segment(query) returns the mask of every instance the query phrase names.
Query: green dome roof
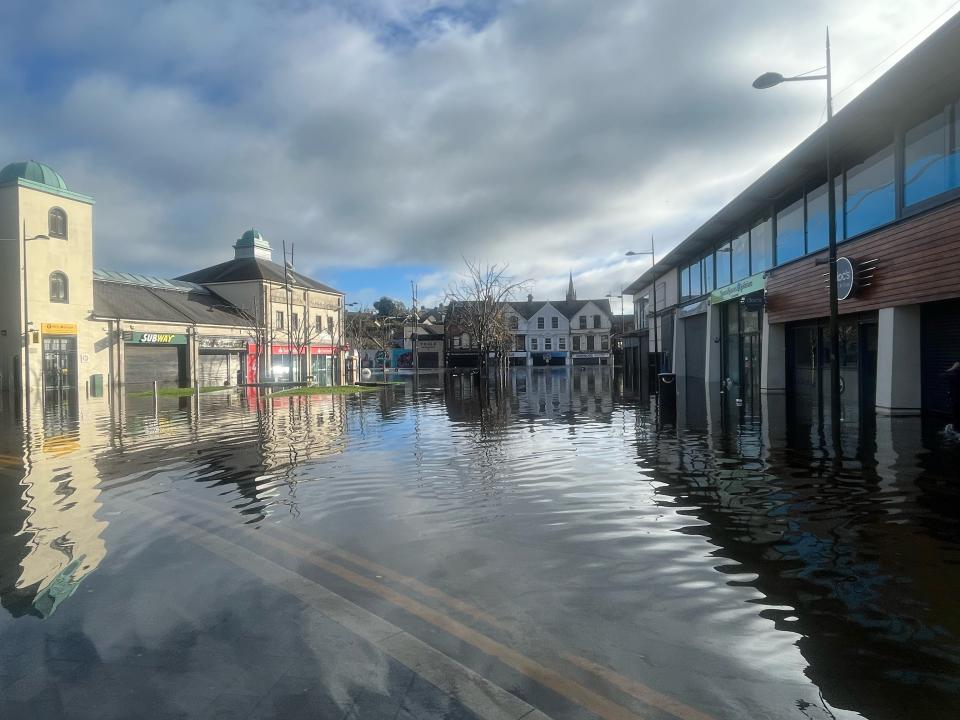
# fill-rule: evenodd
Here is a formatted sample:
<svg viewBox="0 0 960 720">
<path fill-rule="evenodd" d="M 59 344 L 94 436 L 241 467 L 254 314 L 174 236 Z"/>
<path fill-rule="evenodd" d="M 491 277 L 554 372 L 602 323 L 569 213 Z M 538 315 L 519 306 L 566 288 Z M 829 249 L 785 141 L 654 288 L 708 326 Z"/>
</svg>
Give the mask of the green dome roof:
<svg viewBox="0 0 960 720">
<path fill-rule="evenodd" d="M 264 242 L 262 235 L 257 229 L 249 229 L 243 233 L 238 242 L 238 245 L 245 246 Z"/>
<path fill-rule="evenodd" d="M 33 161 L 9 163 L 0 172 L 0 184 L 4 184 L 21 178 L 62 190 L 69 190 L 62 176 L 50 167 L 44 164 Z"/>
</svg>

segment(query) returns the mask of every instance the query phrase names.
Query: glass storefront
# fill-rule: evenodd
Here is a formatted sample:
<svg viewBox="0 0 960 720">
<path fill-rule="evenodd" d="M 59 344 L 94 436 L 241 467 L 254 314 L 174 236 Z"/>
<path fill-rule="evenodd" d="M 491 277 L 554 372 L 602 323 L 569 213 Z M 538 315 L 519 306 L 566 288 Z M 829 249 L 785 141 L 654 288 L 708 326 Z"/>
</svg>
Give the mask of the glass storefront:
<svg viewBox="0 0 960 720">
<path fill-rule="evenodd" d="M 831 387 L 830 379 L 829 324 L 827 318 L 791 324 L 787 327 L 788 397 L 792 416 L 801 422 L 816 423 L 829 414 Z M 840 342 L 841 412 L 844 420 L 856 421 L 862 418 L 873 417 L 876 395 L 877 351 L 877 314 L 873 312 L 841 317 L 839 327 Z"/>
<path fill-rule="evenodd" d="M 77 388 L 77 365 L 76 361 L 77 345 L 76 336 L 44 336 L 42 345 L 43 351 L 43 372 L 44 388 L 46 392 L 74 390 Z"/>
<path fill-rule="evenodd" d="M 728 411 L 742 408 L 745 415 L 760 415 L 760 384 L 762 309 L 750 309 L 750 296 L 745 296 L 721 305 L 722 352 L 721 357 L 723 383 L 722 389 L 725 399 L 724 406 Z"/>
</svg>

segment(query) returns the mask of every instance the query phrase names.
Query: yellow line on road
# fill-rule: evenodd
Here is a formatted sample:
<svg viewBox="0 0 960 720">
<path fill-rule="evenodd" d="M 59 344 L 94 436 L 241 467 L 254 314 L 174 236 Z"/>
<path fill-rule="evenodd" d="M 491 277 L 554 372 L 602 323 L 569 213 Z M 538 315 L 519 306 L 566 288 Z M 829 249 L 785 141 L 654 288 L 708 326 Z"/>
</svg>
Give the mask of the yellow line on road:
<svg viewBox="0 0 960 720">
<path fill-rule="evenodd" d="M 300 559 L 329 574 L 334 575 L 387 600 L 412 615 L 491 656 L 538 683 L 607 720 L 636 720 L 641 717 L 628 709 L 568 678 L 513 649 L 414 599 L 400 593 L 374 580 L 277 538 L 268 533 L 258 531 L 246 525 L 236 526 L 208 513 L 202 513 L 206 518 L 222 528 L 239 531 L 279 550 Z"/>
<path fill-rule="evenodd" d="M 178 538 L 184 539 L 250 573 L 280 590 L 299 599 L 351 633 L 365 640 L 458 701 L 483 720 L 551 720 L 548 716 L 517 696 L 405 631 L 319 584 L 233 541 L 167 515 L 156 513 L 148 523 L 179 530 Z"/>
<path fill-rule="evenodd" d="M 490 626 L 509 633 L 510 628 L 495 616 L 465 601 L 450 595 L 443 591 L 351 552 L 329 544 L 297 529 L 276 525 L 269 525 L 264 528 L 302 542 L 363 568 L 408 587 L 425 596 L 435 599 L 464 614 L 485 622 Z M 646 704 L 664 711 L 681 720 L 715 720 L 712 716 L 642 683 L 586 658 L 570 653 L 563 653 L 561 657 L 572 664 L 600 678 L 613 686 Z M 218 518 L 224 507 L 205 498 L 193 498 L 218 511 L 218 515 L 203 515 Z"/>
</svg>

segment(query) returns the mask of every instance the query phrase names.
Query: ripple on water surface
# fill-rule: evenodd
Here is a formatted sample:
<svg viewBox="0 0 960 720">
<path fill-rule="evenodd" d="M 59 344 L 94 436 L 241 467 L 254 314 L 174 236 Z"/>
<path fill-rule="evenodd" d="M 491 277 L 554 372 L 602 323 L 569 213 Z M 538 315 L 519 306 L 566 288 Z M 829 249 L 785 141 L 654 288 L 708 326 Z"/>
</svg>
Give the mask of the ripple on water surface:
<svg viewBox="0 0 960 720">
<path fill-rule="evenodd" d="M 24 643 L 37 639 L 17 618 L 68 616 L 77 624 L 94 612 L 77 590 L 98 573 L 137 597 L 177 561 L 162 552 L 176 537 L 155 519 L 171 513 L 211 530 L 224 524 L 296 532 L 304 547 L 341 547 L 492 612 L 525 652 L 537 657 L 576 652 L 723 717 L 745 713 L 774 716 L 952 716 L 960 706 L 960 607 L 951 588 L 959 587 L 957 449 L 921 421 L 882 420 L 847 439 L 851 447 L 842 463 L 814 442 L 810 428 L 729 422 L 707 431 L 664 424 L 642 402 L 623 393 L 619 378 L 606 369 L 517 370 L 506 387 L 482 389 L 464 375 L 371 395 L 276 399 L 232 391 L 184 400 L 128 401 L 123 415 L 101 403 L 83 402 L 32 426 L 30 434 L 9 418 L 3 432 L 0 508 L 0 597 L 7 612 L 0 622 L 0 633 Z M 225 597 L 221 622 L 230 623 L 230 600 Z M 120 613 L 113 633 L 129 632 Z M 202 569 L 207 555 L 190 557 Z"/>
</svg>

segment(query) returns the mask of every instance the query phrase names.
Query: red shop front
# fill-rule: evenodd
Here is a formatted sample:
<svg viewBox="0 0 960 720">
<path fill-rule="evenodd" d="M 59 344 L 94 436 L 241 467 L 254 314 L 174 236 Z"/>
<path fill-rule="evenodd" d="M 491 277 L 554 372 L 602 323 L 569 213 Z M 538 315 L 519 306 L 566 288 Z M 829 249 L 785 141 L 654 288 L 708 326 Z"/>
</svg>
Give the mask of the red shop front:
<svg viewBox="0 0 960 720">
<path fill-rule="evenodd" d="M 317 384 L 332 384 L 334 377 L 333 373 L 336 347 L 327 345 L 315 345 L 300 348 L 287 344 L 273 344 L 272 349 L 271 364 L 273 380 L 282 382 L 307 378 L 298 377 L 294 369 L 296 362 L 292 359 L 297 355 L 304 359 L 309 350 L 310 360 L 307 372 Z M 247 383 L 257 382 L 257 365 L 262 353 L 258 353 L 256 344 L 249 344 L 247 356 Z M 265 372 L 262 379 L 267 382 L 269 373 Z M 300 360 L 303 368 L 304 361 Z"/>
</svg>

